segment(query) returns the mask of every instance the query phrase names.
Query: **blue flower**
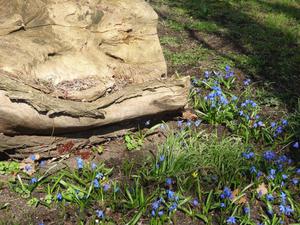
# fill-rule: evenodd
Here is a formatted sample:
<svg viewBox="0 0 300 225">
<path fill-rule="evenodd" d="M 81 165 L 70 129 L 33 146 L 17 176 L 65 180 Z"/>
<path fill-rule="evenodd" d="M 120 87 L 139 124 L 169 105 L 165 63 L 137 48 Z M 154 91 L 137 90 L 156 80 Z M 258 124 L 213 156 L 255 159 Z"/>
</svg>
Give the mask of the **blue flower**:
<svg viewBox="0 0 300 225">
<path fill-rule="evenodd" d="M 244 113 L 241 109 L 241 111 L 239 111 L 239 115 L 242 116 L 244 115 Z"/>
<path fill-rule="evenodd" d="M 287 120 L 284 119 L 281 121 L 283 126 L 287 126 L 288 124 Z"/>
<path fill-rule="evenodd" d="M 228 72 L 231 70 L 231 67 L 228 65 L 225 66 L 225 71 Z"/>
<path fill-rule="evenodd" d="M 297 185 L 299 183 L 299 179 L 295 178 L 293 178 L 292 181 L 293 185 Z"/>
<path fill-rule="evenodd" d="M 288 204 L 287 206 L 283 204 L 281 204 L 280 206 L 279 204 L 279 209 L 281 213 L 286 215 L 289 216 L 290 216 L 293 211 L 293 210 Z"/>
<path fill-rule="evenodd" d="M 225 208 L 226 206 L 226 204 L 222 202 L 221 204 L 220 202 L 220 206 L 221 208 Z"/>
<path fill-rule="evenodd" d="M 145 122 L 145 126 L 149 126 L 150 124 L 150 120 L 148 120 Z"/>
<path fill-rule="evenodd" d="M 56 197 L 58 201 L 62 201 L 63 197 L 61 193 L 58 193 Z"/>
<path fill-rule="evenodd" d="M 197 127 L 201 124 L 202 121 L 200 120 L 196 120 L 194 124 L 195 124 L 196 128 Z"/>
<path fill-rule="evenodd" d="M 262 176 L 264 174 L 260 171 L 258 171 L 256 177 L 258 178 Z"/>
<path fill-rule="evenodd" d="M 156 211 L 160 206 L 160 201 L 156 201 L 152 203 L 152 209 Z"/>
<path fill-rule="evenodd" d="M 296 171 L 297 174 L 300 174 L 300 168 L 297 168 Z"/>
<path fill-rule="evenodd" d="M 91 170 L 94 171 L 97 167 L 96 163 L 93 162 L 91 165 Z"/>
<path fill-rule="evenodd" d="M 255 166 L 251 166 L 250 169 L 250 173 L 252 174 L 257 172 L 257 171 Z"/>
<path fill-rule="evenodd" d="M 273 210 L 272 209 L 268 209 L 267 212 L 271 217 L 273 214 Z"/>
<path fill-rule="evenodd" d="M 46 160 L 42 160 L 42 162 L 41 160 L 39 166 L 42 167 L 44 167 L 46 164 Z"/>
<path fill-rule="evenodd" d="M 245 214 L 249 214 L 250 210 L 250 208 L 248 207 L 244 207 L 243 209 Z"/>
<path fill-rule="evenodd" d="M 277 124 L 275 123 L 277 122 L 272 122 L 271 125 L 272 128 L 275 128 Z"/>
<path fill-rule="evenodd" d="M 299 142 L 297 140 L 293 145 L 293 146 L 295 149 L 299 149 Z"/>
<path fill-rule="evenodd" d="M 199 205 L 199 202 L 197 198 L 195 198 L 195 200 L 194 198 L 192 202 L 193 206 L 195 206 L 195 207 Z"/>
<path fill-rule="evenodd" d="M 285 204 L 286 202 L 286 194 L 283 192 L 282 191 L 280 195 L 282 204 Z"/>
<path fill-rule="evenodd" d="M 165 156 L 164 155 L 160 155 L 159 160 L 161 162 L 163 162 L 165 160 Z"/>
<path fill-rule="evenodd" d="M 204 76 L 207 80 L 210 76 L 210 72 L 209 71 L 205 71 L 204 74 Z"/>
<path fill-rule="evenodd" d="M 226 222 L 228 223 L 226 224 L 236 224 L 236 218 L 232 216 L 228 218 Z"/>
<path fill-rule="evenodd" d="M 32 169 L 33 168 L 29 165 L 26 165 L 24 169 L 25 169 L 26 172 L 30 172 Z"/>
<path fill-rule="evenodd" d="M 160 216 L 160 217 L 164 215 L 164 211 L 162 210 L 158 212 L 158 216 Z"/>
<path fill-rule="evenodd" d="M 264 125 L 262 121 L 259 121 L 258 124 L 258 126 L 263 127 L 261 126 L 265 126 Z"/>
<path fill-rule="evenodd" d="M 228 72 L 227 72 L 225 76 L 225 79 L 227 79 L 234 76 L 234 72 L 232 71 Z"/>
<path fill-rule="evenodd" d="M 43 224 L 45 223 L 42 222 L 38 223 L 38 225 L 45 225 Z"/>
<path fill-rule="evenodd" d="M 272 194 L 267 194 L 266 197 L 267 200 L 271 202 L 272 200 L 273 202 L 274 198 Z"/>
<path fill-rule="evenodd" d="M 248 152 L 250 153 L 244 152 L 243 151 L 242 155 L 245 159 L 249 159 L 254 158 L 255 155 L 254 152 Z"/>
<path fill-rule="evenodd" d="M 170 213 L 171 212 L 177 209 L 177 205 L 178 206 L 176 202 L 174 202 L 169 208 Z"/>
<path fill-rule="evenodd" d="M 30 155 L 30 159 L 33 161 L 37 160 L 36 159 L 36 155 Z"/>
<path fill-rule="evenodd" d="M 275 169 L 271 169 L 270 171 L 270 175 L 268 177 L 269 180 L 271 180 L 275 179 L 276 170 Z"/>
<path fill-rule="evenodd" d="M 97 173 L 96 176 L 97 179 L 102 179 L 104 177 L 103 173 Z"/>
<path fill-rule="evenodd" d="M 271 169 L 270 172 L 271 175 L 275 175 L 276 174 L 276 170 L 275 169 Z"/>
<path fill-rule="evenodd" d="M 38 182 L 37 178 L 33 177 L 30 181 L 31 184 L 34 184 Z"/>
<path fill-rule="evenodd" d="M 189 119 L 186 123 L 186 124 L 189 128 L 192 124 L 190 120 Z"/>
<path fill-rule="evenodd" d="M 172 179 L 171 178 L 167 178 L 166 181 L 166 185 L 170 186 L 172 183 Z"/>
<path fill-rule="evenodd" d="M 276 128 L 275 132 L 274 137 L 276 137 L 282 133 L 283 133 L 283 128 L 284 127 L 280 126 Z"/>
<path fill-rule="evenodd" d="M 222 194 L 219 196 L 223 199 L 228 198 L 232 198 L 232 194 L 231 190 L 227 187 L 225 187 Z"/>
<path fill-rule="evenodd" d="M 177 123 L 178 127 L 182 127 L 183 123 L 182 119 L 181 121 L 180 119 Z"/>
<path fill-rule="evenodd" d="M 196 86 L 198 82 L 198 80 L 199 79 L 196 78 L 192 79 L 192 82 L 193 86 Z"/>
<path fill-rule="evenodd" d="M 276 157 L 276 156 L 275 152 L 274 152 L 270 150 L 265 152 L 264 152 L 263 156 L 265 160 L 270 161 L 275 159 Z"/>
<path fill-rule="evenodd" d="M 105 192 L 109 190 L 110 189 L 110 185 L 108 184 L 104 184 L 103 189 Z"/>
<path fill-rule="evenodd" d="M 282 174 L 282 179 L 285 180 L 288 178 L 288 175 L 284 174 Z"/>
<path fill-rule="evenodd" d="M 251 80 L 249 79 L 247 79 L 243 81 L 244 85 L 247 86 L 250 84 Z"/>
<path fill-rule="evenodd" d="M 174 199 L 175 195 L 175 192 L 174 192 L 170 190 L 166 190 L 167 195 L 168 199 Z"/>
<path fill-rule="evenodd" d="M 282 155 L 278 158 L 278 162 L 284 163 L 288 161 L 288 157 L 286 155 Z"/>
<path fill-rule="evenodd" d="M 104 219 L 105 215 L 104 216 L 104 211 L 102 210 L 96 210 L 96 214 L 98 218 L 103 219 Z"/>
<path fill-rule="evenodd" d="M 93 182 L 93 184 L 95 188 L 99 188 L 100 186 L 99 181 L 96 179 L 94 179 Z"/>
<path fill-rule="evenodd" d="M 156 211 L 154 210 L 151 211 L 151 216 L 154 217 L 156 216 Z"/>
<path fill-rule="evenodd" d="M 231 99 L 233 101 L 235 101 L 239 98 L 237 96 L 233 95 Z"/>
<path fill-rule="evenodd" d="M 80 158 L 78 158 L 76 159 L 77 163 L 77 168 L 79 169 L 83 169 L 84 165 L 84 161 Z"/>
</svg>

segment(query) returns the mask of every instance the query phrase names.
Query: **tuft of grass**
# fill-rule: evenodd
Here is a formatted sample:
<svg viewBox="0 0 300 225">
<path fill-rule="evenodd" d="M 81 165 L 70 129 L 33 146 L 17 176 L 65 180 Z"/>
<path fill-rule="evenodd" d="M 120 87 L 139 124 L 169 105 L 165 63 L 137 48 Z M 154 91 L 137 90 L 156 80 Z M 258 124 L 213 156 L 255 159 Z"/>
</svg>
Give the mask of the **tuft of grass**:
<svg viewBox="0 0 300 225">
<path fill-rule="evenodd" d="M 238 178 L 242 178 L 241 171 L 243 165 L 241 155 L 246 148 L 239 137 L 230 137 L 220 138 L 215 134 L 207 134 L 204 132 L 196 132 L 191 129 L 185 129 L 180 132 L 171 133 L 168 137 L 164 145 L 160 147 L 159 153 L 153 166 L 153 171 L 150 173 L 154 176 L 170 177 L 191 175 L 194 172 L 204 174 L 202 175 L 212 174 L 216 175 L 224 184 L 229 183 L 233 180 Z M 165 160 L 161 160 L 162 156 Z"/>
</svg>

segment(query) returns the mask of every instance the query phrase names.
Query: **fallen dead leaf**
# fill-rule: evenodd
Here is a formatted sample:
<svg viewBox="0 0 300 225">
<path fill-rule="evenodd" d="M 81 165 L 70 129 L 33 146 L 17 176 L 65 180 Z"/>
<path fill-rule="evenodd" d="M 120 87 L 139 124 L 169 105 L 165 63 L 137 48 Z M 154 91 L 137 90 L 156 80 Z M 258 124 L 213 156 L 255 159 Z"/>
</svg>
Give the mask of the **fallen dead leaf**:
<svg viewBox="0 0 300 225">
<path fill-rule="evenodd" d="M 189 110 L 184 112 L 183 111 L 182 117 L 183 119 L 188 120 L 197 120 L 198 118 L 198 116 L 190 111 Z"/>
<path fill-rule="evenodd" d="M 265 184 L 263 183 L 261 184 L 260 184 L 256 190 L 258 191 L 256 192 L 262 196 L 268 193 L 268 191 Z"/>
</svg>

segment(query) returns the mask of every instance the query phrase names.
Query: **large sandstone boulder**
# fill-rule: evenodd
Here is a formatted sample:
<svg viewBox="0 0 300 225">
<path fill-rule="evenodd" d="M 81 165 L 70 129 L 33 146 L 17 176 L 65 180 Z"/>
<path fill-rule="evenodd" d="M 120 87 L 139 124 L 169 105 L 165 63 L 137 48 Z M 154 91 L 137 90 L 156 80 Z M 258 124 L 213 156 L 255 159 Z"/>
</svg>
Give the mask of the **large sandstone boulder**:
<svg viewBox="0 0 300 225">
<path fill-rule="evenodd" d="M 0 0 L 0 132 L 6 135 L 27 134 L 38 134 L 51 135 L 59 133 L 66 133 L 93 128 L 134 118 L 180 109 L 186 106 L 189 84 L 187 78 L 169 81 L 162 78 L 166 75 L 166 65 L 157 34 L 157 16 L 153 9 L 143 0 Z"/>
</svg>

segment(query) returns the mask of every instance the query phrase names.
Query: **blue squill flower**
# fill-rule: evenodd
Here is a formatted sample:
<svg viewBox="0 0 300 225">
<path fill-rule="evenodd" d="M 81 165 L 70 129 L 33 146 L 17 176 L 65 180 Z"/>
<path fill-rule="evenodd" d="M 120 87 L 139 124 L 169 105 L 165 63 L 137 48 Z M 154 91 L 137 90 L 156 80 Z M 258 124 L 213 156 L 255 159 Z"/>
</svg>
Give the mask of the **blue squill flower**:
<svg viewBox="0 0 300 225">
<path fill-rule="evenodd" d="M 83 169 L 84 165 L 84 161 L 80 158 L 78 158 L 76 159 L 77 163 L 77 168 L 80 169 L 78 170 Z"/>
<path fill-rule="evenodd" d="M 197 127 L 201 124 L 202 121 L 200 120 L 196 120 L 194 124 L 195 124 L 196 128 Z"/>
<path fill-rule="evenodd" d="M 247 86 L 250 84 L 251 80 L 249 79 L 247 79 L 243 81 L 244 85 Z"/>
<path fill-rule="evenodd" d="M 299 179 L 295 178 L 293 178 L 292 181 L 293 185 L 297 185 L 299 183 Z"/>
<path fill-rule="evenodd" d="M 169 211 L 171 212 L 177 209 L 178 204 L 175 202 L 169 207 Z"/>
<path fill-rule="evenodd" d="M 232 216 L 230 217 L 226 220 L 227 224 L 236 224 L 236 218 Z"/>
<path fill-rule="evenodd" d="M 93 184 L 95 188 L 99 188 L 100 186 L 99 181 L 96 179 L 94 179 L 93 182 Z"/>
<path fill-rule="evenodd" d="M 91 170 L 94 171 L 97 167 L 96 163 L 92 162 L 91 166 Z"/>
<path fill-rule="evenodd" d="M 110 189 L 110 185 L 108 184 L 104 184 L 103 189 L 105 192 L 109 190 Z"/>
<path fill-rule="evenodd" d="M 33 177 L 30 181 L 31 184 L 34 184 L 38 182 L 37 178 Z"/>
<path fill-rule="evenodd" d="M 265 152 L 264 152 L 263 156 L 265 160 L 270 161 L 275 159 L 276 157 L 276 156 L 275 152 L 274 152 L 270 150 L 269 150 Z"/>
<path fill-rule="evenodd" d="M 243 210 L 245 214 L 249 214 L 250 210 L 250 208 L 248 207 L 244 207 Z"/>
<path fill-rule="evenodd" d="M 61 193 L 58 193 L 56 197 L 58 201 L 62 201 L 63 197 Z"/>
<path fill-rule="evenodd" d="M 172 179 L 171 178 L 167 178 L 166 181 L 166 185 L 170 186 L 172 183 Z"/>
<path fill-rule="evenodd" d="M 274 198 L 272 194 L 267 194 L 266 197 L 267 200 L 271 202 L 275 199 Z"/>
<path fill-rule="evenodd" d="M 193 206 L 195 206 L 195 207 L 199 205 L 199 202 L 197 198 L 195 198 L 195 200 L 194 198 L 192 202 Z"/>
<path fill-rule="evenodd" d="M 288 125 L 288 121 L 284 119 L 281 121 L 283 126 L 287 126 Z"/>
<path fill-rule="evenodd" d="M 256 167 L 255 166 L 251 166 L 250 169 L 250 173 L 253 174 L 257 172 Z"/>
<path fill-rule="evenodd" d="M 299 142 L 297 140 L 293 145 L 293 146 L 295 149 L 299 149 Z"/>
<path fill-rule="evenodd" d="M 100 219 L 104 219 L 105 215 L 104 216 L 104 211 L 102 210 L 96 210 L 96 216 Z"/>
<path fill-rule="evenodd" d="M 158 217 L 159 215 L 160 217 L 164 215 L 164 211 L 162 210 L 161 209 L 158 213 Z"/>
</svg>

